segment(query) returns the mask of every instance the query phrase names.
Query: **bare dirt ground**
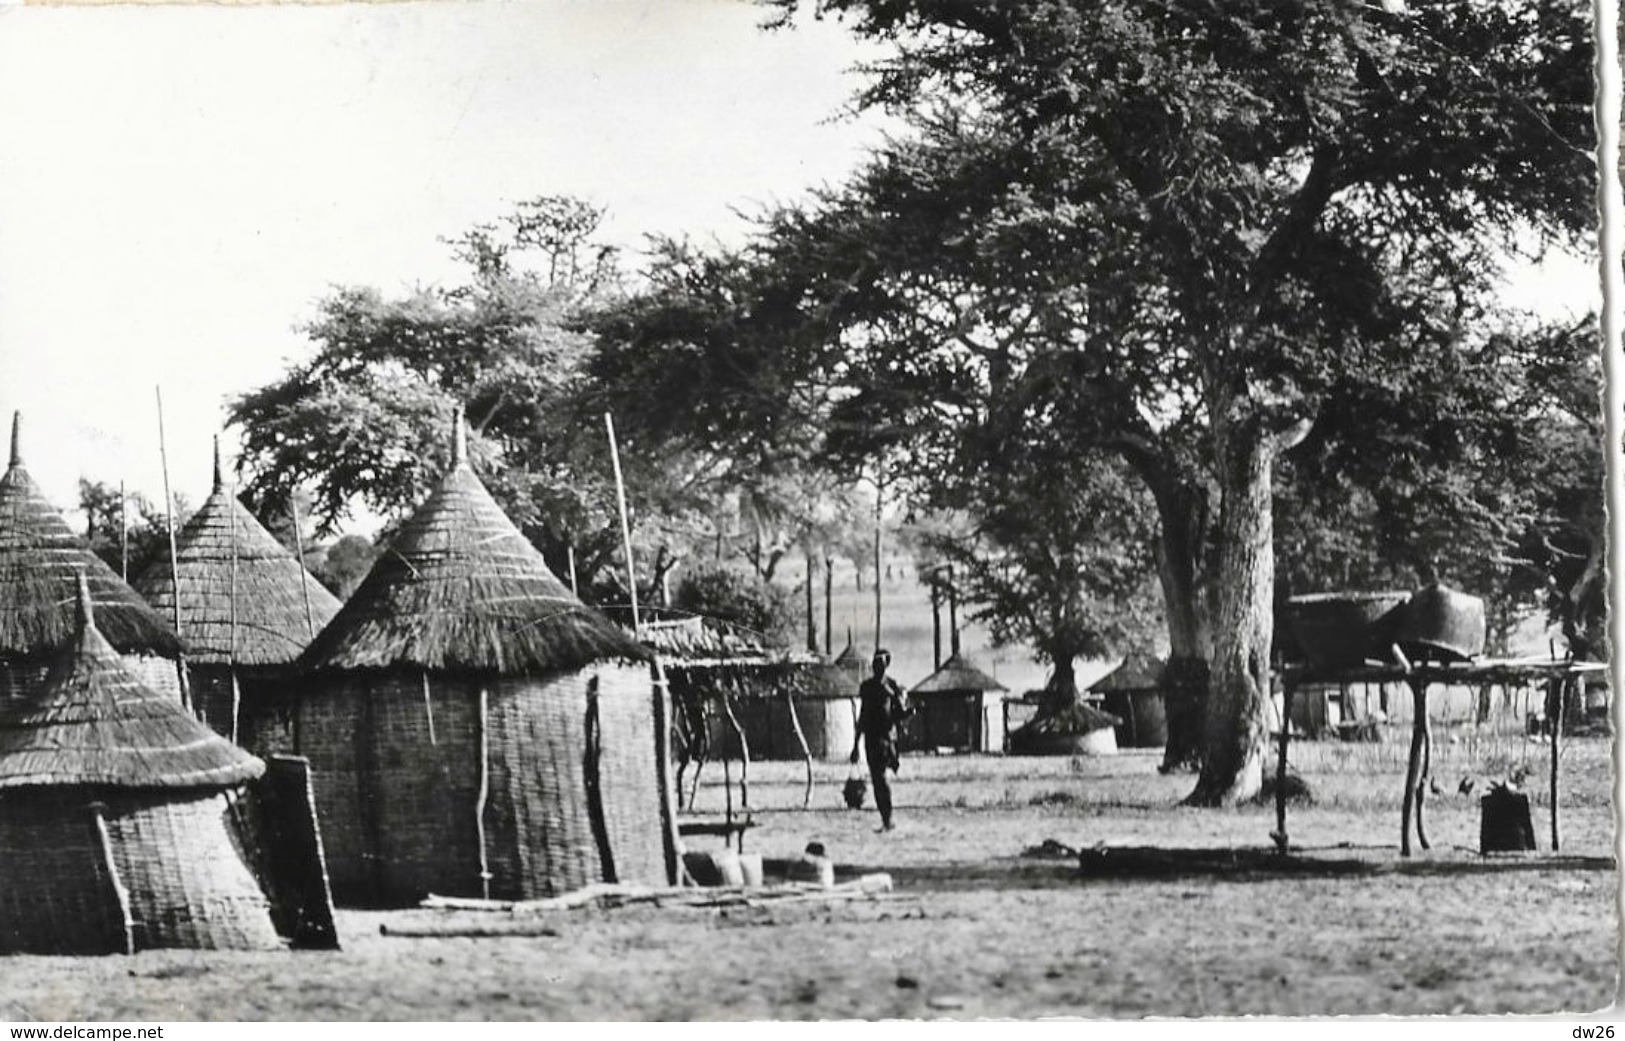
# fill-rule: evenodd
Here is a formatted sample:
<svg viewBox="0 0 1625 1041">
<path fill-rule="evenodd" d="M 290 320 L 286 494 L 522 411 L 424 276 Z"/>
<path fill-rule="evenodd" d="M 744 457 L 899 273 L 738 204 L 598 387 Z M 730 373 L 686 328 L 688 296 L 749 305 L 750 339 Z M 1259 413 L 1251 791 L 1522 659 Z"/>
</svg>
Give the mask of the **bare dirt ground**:
<svg viewBox="0 0 1625 1041">
<path fill-rule="evenodd" d="M 0 1019 L 678 1019 L 1409 1014 L 1593 1012 L 1614 1000 L 1618 937 L 1610 743 L 1601 737 L 1572 742 L 1563 755 L 1562 856 L 1551 854 L 1543 745 L 1508 736 L 1488 744 L 1469 738 L 1453 746 L 1444 738 L 1434 761 L 1443 794 L 1430 800 L 1432 851 L 1402 863 L 1397 853 L 1402 754 L 1396 747 L 1299 743 L 1292 756 L 1320 801 L 1291 811 L 1291 838 L 1313 856 L 1360 861 L 1361 873 L 1281 877 L 1259 872 L 1153 879 L 1079 879 L 1076 860 L 1020 856 L 1049 838 L 1070 846 L 1267 847 L 1273 810 L 1201 811 L 1176 807 L 1191 778 L 1158 776 L 1151 751 L 1088 760 L 951 757 L 906 759 L 898 786 L 900 829 L 877 835 L 875 815 L 838 808 L 844 764 L 818 764 L 811 810 L 801 810 L 804 776 L 800 763 L 753 764 L 750 797 L 757 823 L 746 849 L 782 858 L 819 839 L 845 869 L 892 872 L 897 890 L 875 901 L 712 909 L 633 907 L 548 913 L 533 919 L 557 934 L 530 939 L 402 938 L 380 935 L 380 924 L 493 921 L 491 913 L 340 912 L 343 953 L 258 954 L 151 952 L 128 958 L 11 958 L 0 977 Z M 1538 770 L 1528 781 L 1540 851 L 1520 858 L 1478 857 L 1478 799 L 1487 778 L 1523 762 Z M 701 810 L 721 810 L 720 770 L 709 767 L 700 791 Z M 1457 794 L 1460 777 L 1476 777 L 1474 793 Z"/>
</svg>

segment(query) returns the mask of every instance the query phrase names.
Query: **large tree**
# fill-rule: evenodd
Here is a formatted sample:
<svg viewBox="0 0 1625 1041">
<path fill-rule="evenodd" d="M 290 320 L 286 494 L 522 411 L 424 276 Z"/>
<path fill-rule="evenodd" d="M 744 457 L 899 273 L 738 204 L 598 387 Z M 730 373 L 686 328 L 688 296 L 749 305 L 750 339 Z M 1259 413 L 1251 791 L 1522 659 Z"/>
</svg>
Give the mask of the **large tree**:
<svg viewBox="0 0 1625 1041">
<path fill-rule="evenodd" d="M 1112 441 L 1146 478 L 1163 516 L 1166 577 L 1171 628 L 1206 629 L 1211 680 L 1194 803 L 1228 804 L 1251 796 L 1261 781 L 1274 579 L 1272 488 L 1277 459 L 1307 435 L 1327 403 L 1352 384 L 1386 380 L 1460 344 L 1459 323 L 1476 312 L 1500 275 L 1500 259 L 1524 243 L 1576 243 L 1592 226 L 1591 27 L 1584 8 L 1535 2 L 1360 5 L 1333 0 L 1267 4 L 1156 0 L 1102 4 L 1028 0 L 992 5 L 924 0 L 822 0 L 817 9 L 843 16 L 858 34 L 887 41 L 894 55 L 873 65 L 865 103 L 885 106 L 933 131 L 952 130 L 963 165 L 984 175 L 978 195 L 943 200 L 943 217 L 972 236 L 1040 248 L 994 254 L 1048 273 L 1072 272 L 1071 297 L 1030 298 L 986 324 L 989 279 L 967 312 L 963 293 L 925 299 L 924 306 L 970 330 L 1049 327 L 1077 346 L 1077 385 L 1090 391 L 1102 443 Z M 847 403 L 852 415 L 871 416 L 899 381 L 879 378 L 869 407 Z M 925 256 L 934 261 L 957 240 L 934 235 Z M 824 281 L 852 281 L 863 265 L 839 267 Z M 904 298 L 911 287 L 895 278 L 873 284 Z M 919 160 L 894 149 L 905 178 Z M 866 347 L 877 342 L 867 321 L 855 323 Z M 1002 351 L 982 370 L 996 382 Z"/>
<path fill-rule="evenodd" d="M 233 403 L 229 418 L 243 429 L 241 466 L 252 476 L 242 491 L 252 506 L 281 505 L 301 487 L 313 491 L 309 512 L 320 534 L 329 534 L 357 501 L 392 523 L 405 517 L 444 470 L 449 454 L 446 423 L 455 404 L 464 406 L 473 432 L 471 447 L 487 484 L 520 527 L 562 575 L 573 565 L 585 593 L 592 586 L 602 601 L 627 600 L 604 417 L 584 406 L 581 369 L 592 342 L 574 323 L 576 311 L 613 293 L 619 277 L 612 252 L 594 238 L 602 212 L 573 198 L 544 197 L 519 205 L 501 225 L 478 226 L 448 243 L 472 275 L 464 286 L 423 288 L 394 299 L 365 287 L 340 288 L 324 301 L 305 331 L 316 347 L 311 358 Z M 654 459 L 641 445 L 621 444 L 631 506 L 638 517 L 640 593 L 651 597 L 685 550 L 686 526 L 697 508 L 689 460 L 670 454 Z"/>
</svg>

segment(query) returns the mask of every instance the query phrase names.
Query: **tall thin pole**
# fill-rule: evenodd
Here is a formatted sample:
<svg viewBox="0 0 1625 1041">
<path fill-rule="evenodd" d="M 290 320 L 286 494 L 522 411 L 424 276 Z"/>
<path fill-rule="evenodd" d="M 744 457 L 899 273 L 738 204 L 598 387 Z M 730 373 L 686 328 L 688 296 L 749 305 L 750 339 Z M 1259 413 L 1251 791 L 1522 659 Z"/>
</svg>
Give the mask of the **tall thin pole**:
<svg viewBox="0 0 1625 1041">
<path fill-rule="evenodd" d="M 297 493 L 293 491 L 290 495 L 290 505 L 297 553 L 300 565 L 300 581 L 308 634 L 313 639 L 316 634 L 310 592 L 308 584 L 310 577 L 305 562 L 305 553 L 302 535 L 302 525 L 297 498 Z"/>
<path fill-rule="evenodd" d="M 579 593 L 575 552 L 572 544 L 567 547 L 567 552 L 569 575 L 572 593 L 579 598 Z"/>
<path fill-rule="evenodd" d="M 165 500 L 166 527 L 169 549 L 172 586 L 173 624 L 175 632 L 179 638 L 181 626 L 181 599 L 178 576 L 178 556 L 173 511 L 173 498 L 170 487 L 161 390 L 161 386 L 154 385 L 158 418 L 160 457 Z M 177 653 L 177 671 L 183 707 L 190 709 L 190 693 L 184 651 Z"/>
<path fill-rule="evenodd" d="M 128 582 L 128 532 L 125 482 L 121 479 L 119 490 L 120 521 L 121 533 L 120 541 L 121 551 L 121 577 L 124 581 Z"/>
<path fill-rule="evenodd" d="M 641 629 L 637 596 L 637 585 L 624 484 L 613 422 L 611 414 L 606 411 L 605 418 L 613 465 L 628 573 L 634 631 Z"/>
<path fill-rule="evenodd" d="M 875 510 L 874 545 L 875 648 L 877 652 L 882 646 L 882 521 L 883 499 L 882 483 L 877 475 L 876 482 L 877 491 Z"/>
<path fill-rule="evenodd" d="M 953 567 L 950 565 L 947 571 L 950 638 L 950 656 L 957 656 L 960 652 L 960 636 L 957 618 L 957 590 Z"/>
<path fill-rule="evenodd" d="M 232 694 L 230 727 L 231 741 L 238 743 L 238 719 L 240 708 L 240 695 L 235 665 L 237 610 L 237 595 L 239 555 L 235 509 L 236 490 L 234 482 L 230 489 L 227 515 L 230 528 L 229 615 L 228 660 Z M 216 440 L 216 458 L 218 467 L 218 440 Z"/>
</svg>

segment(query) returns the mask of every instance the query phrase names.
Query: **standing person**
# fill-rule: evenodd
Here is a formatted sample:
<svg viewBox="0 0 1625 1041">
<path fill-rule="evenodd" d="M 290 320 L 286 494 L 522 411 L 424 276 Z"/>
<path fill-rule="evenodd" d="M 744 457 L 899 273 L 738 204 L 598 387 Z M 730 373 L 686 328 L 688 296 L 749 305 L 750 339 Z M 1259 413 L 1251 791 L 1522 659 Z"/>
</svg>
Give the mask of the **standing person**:
<svg viewBox="0 0 1625 1041">
<path fill-rule="evenodd" d="M 872 676 L 861 683 L 859 688 L 860 708 L 850 763 L 857 764 L 860 744 L 864 750 L 884 831 L 893 830 L 891 790 L 887 771 L 896 771 L 899 765 L 897 727 L 914 712 L 905 704 L 900 686 L 885 674 L 892 658 L 888 650 L 879 649 L 872 660 Z"/>
</svg>

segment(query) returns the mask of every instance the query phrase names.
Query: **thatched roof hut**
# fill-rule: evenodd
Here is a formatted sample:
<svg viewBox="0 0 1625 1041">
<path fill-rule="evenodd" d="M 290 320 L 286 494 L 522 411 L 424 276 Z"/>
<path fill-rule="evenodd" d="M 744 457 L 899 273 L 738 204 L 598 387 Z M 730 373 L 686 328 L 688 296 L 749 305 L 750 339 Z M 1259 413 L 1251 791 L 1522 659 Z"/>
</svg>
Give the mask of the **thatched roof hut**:
<svg viewBox="0 0 1625 1041">
<path fill-rule="evenodd" d="M 677 857 L 664 746 L 666 711 L 654 687 L 648 650 L 569 592 L 499 507 L 469 466 L 459 412 L 451 471 L 400 531 L 355 592 L 308 648 L 300 663 L 313 674 L 296 710 L 297 748 L 313 762 L 334 893 L 344 902 L 414 903 L 428 892 L 512 898 L 549 896 L 597 881 L 664 883 L 672 879 Z"/>
<path fill-rule="evenodd" d="M 337 611 L 340 603 L 225 487 L 216 440 L 212 492 L 177 534 L 174 570 L 167 555 L 151 563 L 132 584 L 164 616 L 179 613 L 180 635 L 187 645 L 193 703 L 212 728 L 261 753 L 283 750 L 291 739 L 275 725 L 297 658 Z M 179 609 L 176 613 L 177 577 L 179 586 Z"/>
<path fill-rule="evenodd" d="M 908 750 L 1000 751 L 1003 745 L 1002 699 L 997 694 L 1008 689 L 983 671 L 968 657 L 956 651 L 931 674 L 909 692 L 917 711 L 905 726 L 901 746 Z"/>
<path fill-rule="evenodd" d="M 8 470 L 0 478 L 0 700 L 38 690 L 48 660 L 73 642 L 75 631 L 73 595 L 75 576 L 82 573 L 87 580 L 104 638 L 148 683 L 179 699 L 179 681 L 175 666 L 182 644 L 172 627 L 89 548 L 48 501 L 25 468 L 20 452 L 20 412 L 13 417 Z"/>
<path fill-rule="evenodd" d="M 264 764 L 208 730 L 168 697 L 151 689 L 125 665 L 97 627 L 88 581 L 79 579 L 76 640 L 56 656 L 38 695 L 0 705 L 0 879 L 0 952 L 105 953 L 163 947 L 255 948 L 279 946 L 267 900 L 225 828 L 233 802 L 227 794 L 264 773 Z"/>
<path fill-rule="evenodd" d="M 1110 672 L 1090 687 L 1091 692 L 1103 696 L 1103 709 L 1122 720 L 1115 728 L 1116 743 L 1123 747 L 1160 747 L 1167 742 L 1167 722 L 1161 690 L 1165 665 L 1160 659 L 1141 650 L 1130 653 Z"/>
</svg>

